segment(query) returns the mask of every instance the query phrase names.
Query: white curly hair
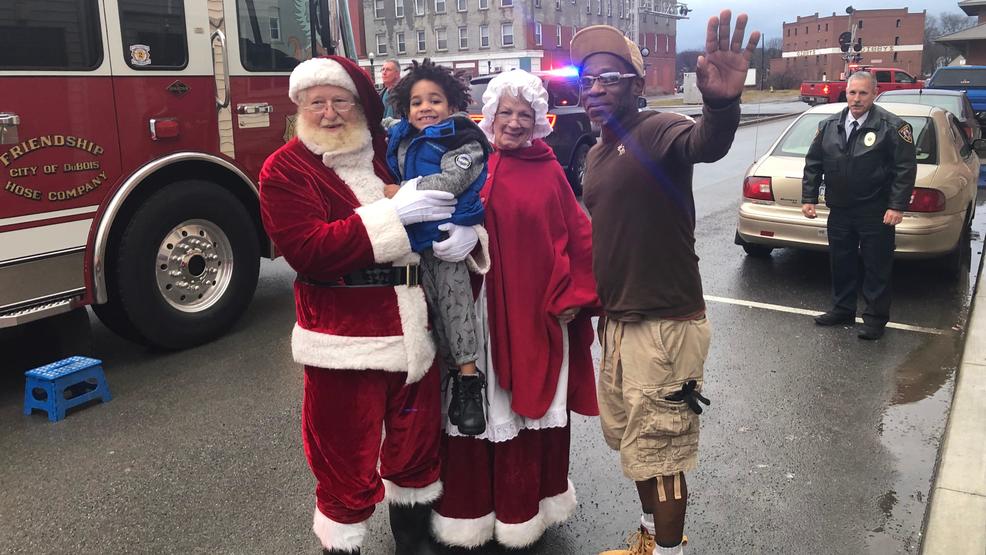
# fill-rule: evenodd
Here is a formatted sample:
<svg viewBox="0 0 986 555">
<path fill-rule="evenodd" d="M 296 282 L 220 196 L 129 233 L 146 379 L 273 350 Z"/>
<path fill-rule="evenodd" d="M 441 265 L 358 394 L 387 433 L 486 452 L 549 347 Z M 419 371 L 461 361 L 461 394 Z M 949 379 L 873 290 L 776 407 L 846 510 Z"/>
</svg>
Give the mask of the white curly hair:
<svg viewBox="0 0 986 555">
<path fill-rule="evenodd" d="M 540 139 L 552 133 L 552 128 L 547 118 L 548 104 L 548 94 L 542 83 L 540 78 L 520 69 L 515 69 L 500 74 L 490 80 L 482 97 L 483 106 L 482 111 L 484 118 L 478 125 L 492 143 L 494 139 L 492 124 L 501 99 L 504 94 L 523 99 L 530 104 L 535 114 L 535 121 L 532 139 Z"/>
</svg>

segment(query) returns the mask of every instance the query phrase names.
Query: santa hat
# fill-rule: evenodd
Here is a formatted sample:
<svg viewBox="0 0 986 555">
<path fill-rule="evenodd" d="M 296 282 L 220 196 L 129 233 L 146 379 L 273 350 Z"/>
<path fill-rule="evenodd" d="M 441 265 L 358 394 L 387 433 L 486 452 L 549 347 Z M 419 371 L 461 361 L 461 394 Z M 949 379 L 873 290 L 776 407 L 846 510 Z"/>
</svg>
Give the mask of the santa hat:
<svg viewBox="0 0 986 555">
<path fill-rule="evenodd" d="M 292 71 L 289 81 L 289 97 L 296 104 L 300 104 L 300 93 L 310 87 L 322 85 L 334 85 L 347 90 L 355 95 L 363 110 L 372 136 L 374 148 L 378 154 L 386 152 L 385 136 L 381 123 L 383 112 L 383 104 L 367 72 L 348 58 L 334 55 L 310 59 L 301 63 Z"/>
</svg>

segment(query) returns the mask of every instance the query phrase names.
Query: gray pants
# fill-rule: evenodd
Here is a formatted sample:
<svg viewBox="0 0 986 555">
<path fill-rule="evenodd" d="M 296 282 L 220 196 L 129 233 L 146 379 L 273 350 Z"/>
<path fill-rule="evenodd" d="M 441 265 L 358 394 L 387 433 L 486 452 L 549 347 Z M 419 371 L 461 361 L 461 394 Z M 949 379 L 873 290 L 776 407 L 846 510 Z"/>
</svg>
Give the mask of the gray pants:
<svg viewBox="0 0 986 555">
<path fill-rule="evenodd" d="M 448 262 L 437 258 L 430 249 L 421 253 L 422 283 L 440 354 L 445 363 L 455 367 L 478 360 L 478 344 L 476 319 L 470 277 L 466 262 Z"/>
</svg>

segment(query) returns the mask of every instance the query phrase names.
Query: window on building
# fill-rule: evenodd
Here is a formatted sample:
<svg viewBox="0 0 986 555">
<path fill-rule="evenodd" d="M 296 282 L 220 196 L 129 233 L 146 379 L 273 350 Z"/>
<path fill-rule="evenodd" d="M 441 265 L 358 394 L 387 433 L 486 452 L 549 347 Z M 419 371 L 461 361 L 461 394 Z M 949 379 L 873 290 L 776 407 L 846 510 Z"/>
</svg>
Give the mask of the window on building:
<svg viewBox="0 0 986 555">
<path fill-rule="evenodd" d="M 817 30 L 815 31 L 820 32 L 821 30 L 821 24 L 818 24 L 817 26 Z"/>
<path fill-rule="evenodd" d="M 561 25 L 557 25 L 555 26 L 556 30 L 556 47 L 561 47 L 562 43 L 562 29 Z"/>
<path fill-rule="evenodd" d="M 404 0 L 395 0 L 395 14 L 396 18 L 404 18 Z"/>
<path fill-rule="evenodd" d="M 489 9 L 489 0 L 479 0 L 478 5 L 479 9 L 481 10 L 485 10 Z"/>
<path fill-rule="evenodd" d="M 863 27 L 863 20 L 859 20 L 857 24 L 857 28 L 860 29 L 864 28 Z"/>
<path fill-rule="evenodd" d="M 900 28 L 901 24 L 901 19 L 896 19 L 896 28 Z"/>
<path fill-rule="evenodd" d="M 380 55 L 385 55 L 388 53 L 387 48 L 386 36 L 382 34 L 378 34 L 376 37 L 376 53 Z"/>
<path fill-rule="evenodd" d="M 458 27 L 459 47 L 461 49 L 468 49 L 468 27 Z"/>
<path fill-rule="evenodd" d="M 794 28 L 794 35 L 797 36 L 798 34 L 798 29 L 796 28 Z"/>
<path fill-rule="evenodd" d="M 402 54 L 406 53 L 405 33 L 403 32 L 396 33 L 397 45 L 397 53 Z"/>
<path fill-rule="evenodd" d="M 619 4 L 618 17 L 622 19 L 624 16 L 624 0 L 619 0 Z"/>
<path fill-rule="evenodd" d="M 446 0 L 435 0 L 435 14 L 442 14 L 446 13 Z"/>
<path fill-rule="evenodd" d="M 385 0 L 374 0 L 374 19 L 380 19 L 384 18 L 385 4 Z"/>
<path fill-rule="evenodd" d="M 540 8 L 542 7 L 542 3 L 541 0 L 535 0 L 534 4 L 536 8 Z"/>
<path fill-rule="evenodd" d="M 426 42 L 425 31 L 421 30 L 416 31 L 417 39 L 417 51 L 422 52 L 426 50 Z"/>
<path fill-rule="evenodd" d="M 791 35 L 791 30 L 789 27 L 787 30 L 787 36 L 790 37 Z"/>
<path fill-rule="evenodd" d="M 501 2 L 500 6 L 503 7 L 512 7 L 513 3 L 513 0 L 501 0 Z"/>
<path fill-rule="evenodd" d="M 899 45 L 900 43 L 900 38 L 899 36 L 895 36 L 894 43 L 894 45 Z"/>
<path fill-rule="evenodd" d="M 825 25 L 825 31 L 827 32 L 829 29 L 829 25 L 827 22 Z"/>
<path fill-rule="evenodd" d="M 272 7 L 269 22 L 270 40 L 273 42 L 277 42 L 281 41 L 281 32 L 279 12 L 279 7 Z"/>
<path fill-rule="evenodd" d="M 480 26 L 480 48 L 486 48 L 490 47 L 489 25 L 485 24 Z"/>
<path fill-rule="evenodd" d="M 542 46 L 542 26 L 540 22 L 535 22 L 534 29 L 534 42 L 536 46 Z"/>
<path fill-rule="evenodd" d="M 414 0 L 415 8 L 415 16 L 421 16 L 425 14 L 424 7 L 424 0 Z"/>
<path fill-rule="evenodd" d="M 597 0 L 597 15 L 602 15 L 602 7 L 603 3 L 602 0 Z"/>
<path fill-rule="evenodd" d="M 459 12 L 463 12 L 467 11 L 467 0 L 457 0 L 457 11 Z"/>
<path fill-rule="evenodd" d="M 898 54 L 899 53 L 895 52 L 893 54 L 893 61 L 896 62 L 898 61 Z"/>
<path fill-rule="evenodd" d="M 513 46 L 514 42 L 513 31 L 513 27 L 512 23 L 501 23 L 501 46 Z"/>
<path fill-rule="evenodd" d="M 809 28 L 806 24 L 805 30 L 805 34 L 808 34 L 809 30 Z"/>
<path fill-rule="evenodd" d="M 561 1 L 559 0 L 555 0 L 555 7 L 556 11 L 557 11 L 561 9 Z"/>
<path fill-rule="evenodd" d="M 447 30 L 443 28 L 439 29 L 436 29 L 436 49 L 440 51 L 445 51 L 448 49 Z"/>
<path fill-rule="evenodd" d="M 122 44 L 124 56 L 129 66 L 135 69 L 150 70 L 184 68 L 188 59 L 184 8 L 182 2 L 146 2 L 139 0 L 121 0 L 119 4 L 120 22 L 123 39 Z M 67 46 L 65 37 L 59 37 L 61 44 Z M 145 48 L 135 50 L 133 46 L 145 46 Z M 294 65 L 298 62 L 292 59 L 291 69 Z M 255 24 L 260 27 L 261 22 L 256 20 Z M 263 40 L 262 36 L 254 40 Z"/>
<path fill-rule="evenodd" d="M 607 17 L 612 17 L 613 12 L 612 5 L 612 0 L 607 0 Z"/>
</svg>

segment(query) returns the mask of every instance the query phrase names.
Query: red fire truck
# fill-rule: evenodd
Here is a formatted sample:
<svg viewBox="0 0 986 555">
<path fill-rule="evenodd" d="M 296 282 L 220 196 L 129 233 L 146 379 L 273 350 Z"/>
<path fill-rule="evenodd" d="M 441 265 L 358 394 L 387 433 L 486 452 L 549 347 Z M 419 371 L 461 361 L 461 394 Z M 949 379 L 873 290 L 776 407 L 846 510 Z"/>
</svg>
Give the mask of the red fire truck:
<svg viewBox="0 0 986 555">
<path fill-rule="evenodd" d="M 173 350 L 203 343 L 225 332 L 241 315 L 254 294 L 261 257 L 273 257 L 271 244 L 263 231 L 258 211 L 257 175 L 265 158 L 293 135 L 294 108 L 287 96 L 289 72 L 315 51 L 332 51 L 328 0 L 8 0 L 0 3 L 0 327 L 10 327 L 88 305 L 111 330 L 132 340 Z M 335 28 L 348 19 L 346 0 L 332 7 Z M 351 30 L 344 24 L 341 36 L 351 45 Z"/>
</svg>

